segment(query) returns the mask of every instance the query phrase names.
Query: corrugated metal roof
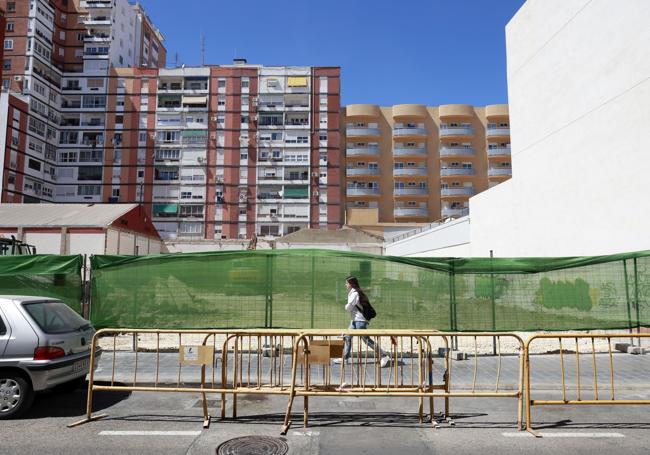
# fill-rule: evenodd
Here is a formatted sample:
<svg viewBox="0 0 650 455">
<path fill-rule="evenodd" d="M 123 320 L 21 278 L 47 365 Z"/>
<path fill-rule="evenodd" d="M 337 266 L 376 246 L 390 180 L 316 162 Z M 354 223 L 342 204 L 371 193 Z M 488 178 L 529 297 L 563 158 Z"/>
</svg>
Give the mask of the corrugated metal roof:
<svg viewBox="0 0 650 455">
<path fill-rule="evenodd" d="M 0 204 L 0 227 L 106 227 L 120 217 L 135 208 L 138 204 Z"/>
</svg>

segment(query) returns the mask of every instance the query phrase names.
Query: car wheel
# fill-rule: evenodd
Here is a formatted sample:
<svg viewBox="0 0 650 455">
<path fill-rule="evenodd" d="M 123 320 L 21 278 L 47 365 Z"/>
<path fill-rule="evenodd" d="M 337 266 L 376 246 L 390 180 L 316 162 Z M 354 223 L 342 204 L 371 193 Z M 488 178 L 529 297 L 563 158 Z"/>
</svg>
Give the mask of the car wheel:
<svg viewBox="0 0 650 455">
<path fill-rule="evenodd" d="M 21 376 L 10 373 L 6 374 L 0 372 L 0 419 L 6 419 L 18 417 L 30 408 L 34 399 L 34 393 L 30 382 L 26 380 Z"/>
</svg>

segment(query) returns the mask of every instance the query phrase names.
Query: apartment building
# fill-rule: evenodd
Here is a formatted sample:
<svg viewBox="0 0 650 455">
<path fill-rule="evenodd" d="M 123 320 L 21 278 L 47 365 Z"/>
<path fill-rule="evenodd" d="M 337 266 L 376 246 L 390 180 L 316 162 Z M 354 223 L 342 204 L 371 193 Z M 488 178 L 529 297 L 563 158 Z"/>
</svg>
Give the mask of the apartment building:
<svg viewBox="0 0 650 455">
<path fill-rule="evenodd" d="M 0 67 L 0 83 L 3 79 L 3 73 L 5 64 L 4 60 L 5 32 L 7 27 L 6 23 L 6 19 L 4 9 L 0 8 L 0 43 L 2 43 L 2 47 L 0 47 L 0 62 L 3 64 Z"/>
<path fill-rule="evenodd" d="M 475 107 L 467 105 L 443 105 L 436 107 L 408 104 L 385 107 L 364 104 L 347 106 L 342 113 L 341 132 L 345 137 L 346 183 L 346 218 L 348 224 L 381 231 L 390 226 L 415 225 L 467 214 L 469 198 L 511 177 L 508 105 L 492 105 L 484 107 Z"/>
<path fill-rule="evenodd" d="M 305 227 L 331 229 L 340 228 L 342 221 L 339 120 L 340 116 L 339 68 L 307 67 L 267 67 L 247 64 L 244 60 L 237 60 L 231 65 L 152 70 L 140 69 L 114 69 L 115 114 L 108 117 L 103 199 L 112 202 L 140 201 L 144 203 L 161 235 L 168 239 L 228 239 L 281 236 Z M 109 112 L 113 111 L 112 98 L 109 98 Z"/>
<path fill-rule="evenodd" d="M 112 69 L 122 67 L 154 68 L 165 65 L 165 50 L 162 35 L 157 31 L 140 6 L 125 0 L 34 0 L 14 1 L 0 0 L 0 5 L 6 9 L 6 34 L 4 41 L 2 89 L 27 103 L 27 127 L 21 131 L 26 145 L 18 147 L 9 143 L 5 154 L 3 174 L 5 179 L 0 196 L 1 202 L 103 202 L 103 193 L 105 141 L 107 135 L 108 99 L 115 98 L 109 90 Z"/>
</svg>

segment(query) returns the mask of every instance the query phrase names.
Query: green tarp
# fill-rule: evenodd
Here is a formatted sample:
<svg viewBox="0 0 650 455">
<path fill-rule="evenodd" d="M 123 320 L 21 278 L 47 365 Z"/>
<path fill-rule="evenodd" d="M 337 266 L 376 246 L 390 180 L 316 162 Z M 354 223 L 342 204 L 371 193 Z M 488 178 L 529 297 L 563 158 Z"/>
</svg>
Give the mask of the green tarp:
<svg viewBox="0 0 650 455">
<path fill-rule="evenodd" d="M 83 262 L 83 256 L 34 255 L 30 256 L 0 256 L 0 295 L 20 295 L 52 297 L 61 299 L 77 312 L 81 313 L 82 292 L 83 288 L 81 270 Z"/>
<path fill-rule="evenodd" d="M 392 257 L 326 250 L 262 250 L 248 251 L 182 254 L 141 257 L 113 256 L 93 256 L 92 319 L 96 326 L 194 328 L 249 328 L 253 327 L 336 328 L 348 326 L 348 314 L 343 308 L 346 299 L 345 276 L 357 275 L 379 315 L 371 324 L 376 328 L 385 328 L 496 331 L 619 329 L 650 325 L 650 252 L 594 257 L 504 259 L 414 258 Z"/>
<path fill-rule="evenodd" d="M 284 192 L 284 198 L 309 198 L 309 191 L 307 186 L 302 187 L 285 187 Z"/>
</svg>

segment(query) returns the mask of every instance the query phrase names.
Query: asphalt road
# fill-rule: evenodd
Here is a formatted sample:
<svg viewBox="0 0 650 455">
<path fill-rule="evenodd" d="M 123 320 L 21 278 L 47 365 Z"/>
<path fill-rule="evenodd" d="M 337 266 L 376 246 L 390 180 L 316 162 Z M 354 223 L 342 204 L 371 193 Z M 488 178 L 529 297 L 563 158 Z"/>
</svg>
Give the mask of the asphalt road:
<svg viewBox="0 0 650 455">
<path fill-rule="evenodd" d="M 647 454 L 650 446 L 650 416 L 647 407 L 620 406 L 614 407 L 560 407 L 534 409 L 535 422 L 544 438 L 536 439 L 515 429 L 516 401 L 511 399 L 453 399 L 451 408 L 455 426 L 443 424 L 438 430 L 417 421 L 417 400 L 398 398 L 371 399 L 348 397 L 314 399 L 310 401 L 311 420 L 308 428 L 303 428 L 301 414 L 294 414 L 292 427 L 285 438 L 292 454 L 409 454 L 520 453 L 527 450 L 536 453 L 608 453 Z M 239 436 L 262 435 L 279 437 L 286 397 L 241 396 L 238 403 L 238 420 L 215 420 L 209 429 L 203 429 L 198 397 L 190 394 L 134 393 L 96 393 L 96 411 L 109 413 L 107 418 L 75 428 L 65 426 L 83 416 L 86 391 L 79 390 L 66 395 L 47 393 L 39 395 L 33 408 L 24 419 L 1 422 L 0 454 L 213 454 L 220 443 Z M 209 397 L 212 415 L 218 415 L 218 396 Z M 293 411 L 301 411 L 301 398 Z M 143 432 L 137 436 L 118 432 Z"/>
</svg>

